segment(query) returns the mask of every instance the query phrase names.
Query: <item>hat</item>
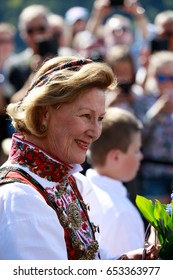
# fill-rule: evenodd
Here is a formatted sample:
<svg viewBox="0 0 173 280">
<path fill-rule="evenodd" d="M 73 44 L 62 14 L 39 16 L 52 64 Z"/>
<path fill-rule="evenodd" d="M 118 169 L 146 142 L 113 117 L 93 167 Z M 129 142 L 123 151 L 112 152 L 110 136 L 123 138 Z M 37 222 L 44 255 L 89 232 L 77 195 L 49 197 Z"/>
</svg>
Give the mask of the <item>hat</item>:
<svg viewBox="0 0 173 280">
<path fill-rule="evenodd" d="M 66 20 L 67 24 L 72 25 L 78 20 L 88 20 L 89 16 L 89 11 L 85 8 L 80 6 L 76 6 L 71 8 L 65 13 L 65 22 Z"/>
</svg>

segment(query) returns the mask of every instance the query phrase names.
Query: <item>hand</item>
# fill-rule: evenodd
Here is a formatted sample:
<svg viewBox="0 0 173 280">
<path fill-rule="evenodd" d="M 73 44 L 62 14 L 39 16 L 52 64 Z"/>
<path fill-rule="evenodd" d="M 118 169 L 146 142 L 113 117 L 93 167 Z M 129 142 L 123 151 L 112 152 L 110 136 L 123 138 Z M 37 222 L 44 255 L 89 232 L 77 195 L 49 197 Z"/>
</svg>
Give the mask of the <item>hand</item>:
<svg viewBox="0 0 173 280">
<path fill-rule="evenodd" d="M 136 18 L 137 18 L 142 15 L 143 15 L 145 11 L 140 5 L 137 0 L 125 0 L 124 3 L 123 10 L 128 13 L 132 15 Z"/>
<path fill-rule="evenodd" d="M 146 248 L 142 248 L 131 251 L 123 255 L 124 256 L 126 256 L 126 259 L 125 257 L 121 259 L 132 260 L 154 260 L 158 259 L 159 253 L 159 249 L 155 246 L 151 245 Z"/>
<path fill-rule="evenodd" d="M 158 246 L 150 245 L 148 245 L 148 247 L 144 248 L 142 256 L 143 261 L 144 260 L 154 260 L 158 259 L 159 255 L 159 250 L 160 246 L 156 247 Z"/>
<path fill-rule="evenodd" d="M 93 7 L 93 10 L 96 12 L 94 13 L 98 15 L 96 16 L 100 18 L 103 19 L 111 13 L 113 9 L 114 8 L 110 6 L 109 1 L 110 0 L 95 0 Z"/>
</svg>

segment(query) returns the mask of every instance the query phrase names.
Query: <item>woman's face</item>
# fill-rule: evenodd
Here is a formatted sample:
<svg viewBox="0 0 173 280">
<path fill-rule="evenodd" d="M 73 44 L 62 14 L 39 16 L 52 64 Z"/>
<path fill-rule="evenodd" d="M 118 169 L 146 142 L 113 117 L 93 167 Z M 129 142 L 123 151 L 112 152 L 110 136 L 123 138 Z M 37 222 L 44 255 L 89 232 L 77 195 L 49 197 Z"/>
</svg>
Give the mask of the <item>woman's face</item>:
<svg viewBox="0 0 173 280">
<path fill-rule="evenodd" d="M 68 164 L 83 163 L 85 159 L 87 150 L 88 150 L 92 142 L 96 140 L 100 135 L 102 127 L 102 121 L 105 111 L 105 96 L 104 91 L 96 88 L 92 88 L 87 90 L 84 94 L 80 95 L 76 100 L 71 103 L 61 105 L 59 109 L 49 108 L 46 114 L 46 118 L 48 129 L 48 134 L 44 142 L 44 149 L 50 154 L 55 157 L 57 157 L 62 161 Z"/>
</svg>

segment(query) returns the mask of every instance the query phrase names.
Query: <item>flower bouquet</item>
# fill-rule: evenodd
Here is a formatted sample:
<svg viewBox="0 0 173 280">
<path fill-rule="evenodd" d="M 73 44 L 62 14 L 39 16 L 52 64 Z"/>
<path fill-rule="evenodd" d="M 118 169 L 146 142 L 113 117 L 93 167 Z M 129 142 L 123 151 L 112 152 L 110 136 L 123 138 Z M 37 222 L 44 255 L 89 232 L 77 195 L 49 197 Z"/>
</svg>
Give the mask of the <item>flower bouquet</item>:
<svg viewBox="0 0 173 280">
<path fill-rule="evenodd" d="M 171 200 L 170 204 L 162 204 L 157 200 L 154 202 L 142 196 L 137 195 L 136 200 L 136 204 L 139 210 L 143 216 L 154 228 L 155 229 L 157 238 L 159 242 L 160 247 L 159 254 L 159 258 L 163 260 L 173 260 L 173 192 L 171 195 Z"/>
</svg>

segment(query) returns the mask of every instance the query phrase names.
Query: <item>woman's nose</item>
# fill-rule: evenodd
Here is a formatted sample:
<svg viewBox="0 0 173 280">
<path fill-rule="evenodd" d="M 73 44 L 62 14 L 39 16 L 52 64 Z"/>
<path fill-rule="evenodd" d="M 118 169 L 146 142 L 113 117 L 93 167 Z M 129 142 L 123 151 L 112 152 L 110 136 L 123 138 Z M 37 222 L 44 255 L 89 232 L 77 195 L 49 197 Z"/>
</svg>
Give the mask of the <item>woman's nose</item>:
<svg viewBox="0 0 173 280">
<path fill-rule="evenodd" d="M 102 128 L 102 124 L 100 122 L 96 121 L 92 123 L 91 131 L 92 135 L 92 137 L 94 140 L 94 141 L 98 139 L 100 137 Z"/>
</svg>

